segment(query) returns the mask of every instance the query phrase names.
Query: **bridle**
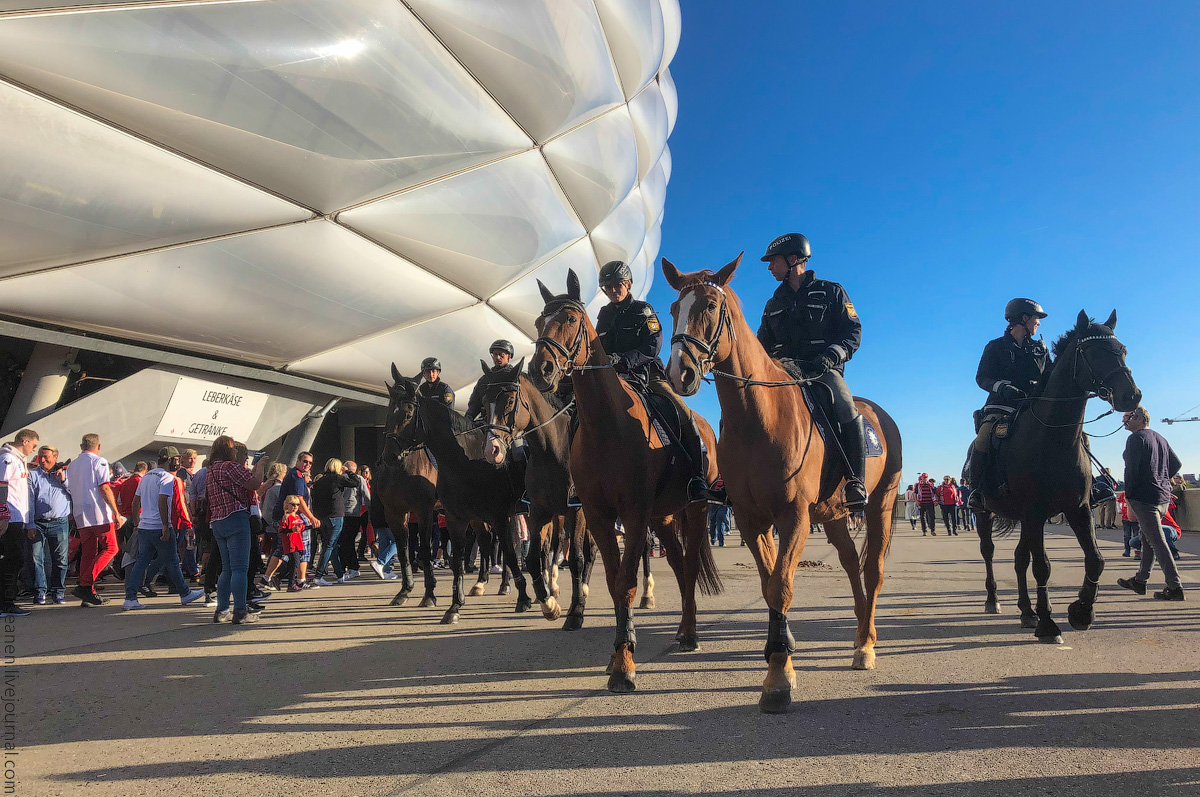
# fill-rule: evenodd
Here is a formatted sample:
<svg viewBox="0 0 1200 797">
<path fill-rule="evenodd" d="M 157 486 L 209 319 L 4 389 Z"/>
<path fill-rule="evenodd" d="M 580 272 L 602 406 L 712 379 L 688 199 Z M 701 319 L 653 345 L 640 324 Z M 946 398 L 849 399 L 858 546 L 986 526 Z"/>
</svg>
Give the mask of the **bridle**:
<svg viewBox="0 0 1200 797">
<path fill-rule="evenodd" d="M 558 376 L 570 376 L 573 372 L 608 369 L 613 368 L 612 364 L 592 365 L 586 363 L 590 353 L 585 332 L 586 307 L 581 301 L 565 297 L 559 297 L 545 306 L 541 317 L 546 318 L 556 314 L 565 307 L 578 311 L 581 316 L 575 338 L 570 346 L 565 346 L 554 338 L 542 335 L 535 340 L 535 348 L 544 345 L 548 350 L 548 354 Z M 558 360 L 561 354 L 562 361 Z"/>
<path fill-rule="evenodd" d="M 515 396 L 512 409 L 506 415 L 507 424 L 501 423 L 487 423 L 483 427 L 491 433 L 503 433 L 515 440 L 516 436 L 515 426 L 518 408 L 523 406 L 526 411 L 530 409 L 528 404 L 522 398 L 520 381 L 519 379 L 509 382 L 497 382 L 488 384 L 488 393 L 494 388 L 500 392 L 495 399 L 489 403 L 490 408 L 489 415 L 490 421 L 495 419 L 495 405 L 500 395 L 511 391 Z"/>
<path fill-rule="evenodd" d="M 688 289 L 693 292 L 700 287 L 705 286 L 715 288 L 722 297 L 716 326 L 710 339 L 706 341 L 684 332 L 677 333 L 669 340 L 672 346 L 677 343 L 687 344 L 688 347 L 681 347 L 681 352 L 686 352 L 688 356 L 697 367 L 701 376 L 713 370 L 715 354 L 723 333 L 728 326 L 732 340 L 736 340 L 736 334 L 729 313 L 726 294 L 722 287 L 704 280 Z M 701 352 L 703 357 L 697 357 L 694 350 Z"/>
<path fill-rule="evenodd" d="M 1123 348 L 1116 336 L 1111 334 L 1097 334 L 1077 339 L 1072 364 L 1072 378 L 1078 385 L 1078 366 L 1081 359 L 1087 368 L 1092 381 L 1087 391 L 1112 405 L 1114 396 L 1113 391 L 1108 382 L 1115 374 L 1124 373 L 1132 380 L 1131 370 L 1123 361 L 1102 376 L 1097 376 L 1096 371 L 1087 355 L 1085 343 L 1100 341 L 1115 341 Z"/>
<path fill-rule="evenodd" d="M 400 431 L 389 431 L 384 433 L 384 441 L 393 441 L 401 448 L 396 459 L 402 459 L 409 454 L 425 448 L 425 444 L 417 440 L 415 436 L 409 439 L 402 436 L 403 429 L 411 426 L 414 432 L 421 427 L 421 414 L 415 410 L 415 402 L 413 402 L 414 412 L 402 426 L 398 427 Z"/>
</svg>

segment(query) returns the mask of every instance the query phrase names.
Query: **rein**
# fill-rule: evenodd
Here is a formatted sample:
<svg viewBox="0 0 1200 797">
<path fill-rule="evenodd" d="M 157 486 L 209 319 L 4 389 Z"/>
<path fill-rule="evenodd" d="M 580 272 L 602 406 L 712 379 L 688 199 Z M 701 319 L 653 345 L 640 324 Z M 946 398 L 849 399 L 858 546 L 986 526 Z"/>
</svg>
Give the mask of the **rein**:
<svg viewBox="0 0 1200 797">
<path fill-rule="evenodd" d="M 1102 377 L 1097 377 L 1095 370 L 1085 352 L 1085 343 L 1096 341 L 1119 341 L 1115 335 L 1093 335 L 1081 338 L 1076 341 L 1072 361 L 1071 379 L 1078 384 L 1078 365 L 1081 358 L 1091 375 L 1092 385 L 1082 398 L 1085 403 L 1092 398 L 1097 397 L 1112 404 L 1113 392 L 1106 383 L 1113 375 L 1123 372 L 1131 375 L 1131 371 L 1124 363 L 1113 368 Z M 1076 401 L 1080 399 L 1067 397 L 1063 398 L 1034 397 L 1022 400 L 1030 403 L 1030 415 L 1046 428 L 1067 428 L 1096 422 L 1116 412 L 1115 406 L 1092 419 L 1077 423 L 1059 424 L 1050 424 L 1037 416 L 1035 408 L 1037 401 L 1056 402 Z M 1090 435 L 1097 438 L 1107 437 L 1117 433 L 1123 428 L 1123 424 L 1112 432 L 1102 435 Z"/>
<path fill-rule="evenodd" d="M 513 425 L 506 425 L 490 423 L 478 428 L 484 428 L 491 432 L 501 432 L 510 436 L 512 444 L 516 444 L 532 433 L 550 424 L 567 412 L 574 406 L 574 398 L 569 403 L 558 410 L 546 421 L 518 432 L 515 428 L 516 407 L 513 411 Z M 501 392 L 510 390 L 516 394 L 516 404 L 523 405 L 527 412 L 531 410 L 530 405 L 522 400 L 520 379 L 514 382 L 496 383 L 488 387 L 494 386 L 500 388 Z"/>
</svg>

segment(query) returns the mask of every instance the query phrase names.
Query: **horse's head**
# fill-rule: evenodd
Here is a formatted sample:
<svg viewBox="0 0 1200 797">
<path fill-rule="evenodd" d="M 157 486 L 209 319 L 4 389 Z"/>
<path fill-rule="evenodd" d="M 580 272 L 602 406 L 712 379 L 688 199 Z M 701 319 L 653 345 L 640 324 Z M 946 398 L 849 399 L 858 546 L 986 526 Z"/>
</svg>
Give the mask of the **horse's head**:
<svg viewBox="0 0 1200 797">
<path fill-rule="evenodd" d="M 1074 329 L 1062 338 L 1062 346 L 1055 344 L 1056 369 L 1063 365 L 1056 360 L 1070 353 L 1072 378 L 1080 389 L 1093 393 L 1108 402 L 1118 411 L 1126 412 L 1135 409 L 1140 403 L 1142 396 L 1125 361 L 1127 350 L 1114 334 L 1117 318 L 1115 309 L 1103 324 L 1091 321 L 1084 310 L 1080 312 Z"/>
<path fill-rule="evenodd" d="M 588 356 L 585 326 L 586 308 L 580 297 L 580 284 L 577 276 L 573 270 L 568 270 L 567 293 L 555 296 L 539 279 L 537 283 L 545 304 L 544 309 L 535 324 L 539 336 L 536 341 L 534 354 L 529 363 L 528 374 L 535 387 L 541 392 L 550 392 L 556 390 L 562 377 L 568 374 L 573 367 L 584 364 Z"/>
<path fill-rule="evenodd" d="M 739 264 L 744 252 L 716 273 L 707 270 L 686 274 L 682 273 L 666 258 L 662 258 L 662 270 L 669 285 L 679 292 L 679 298 L 670 306 L 675 333 L 671 339 L 671 353 L 667 370 L 672 387 L 682 396 L 691 396 L 698 392 L 702 377 L 712 369 L 713 364 L 731 356 L 734 336 L 728 304 L 727 287 Z"/>
<path fill-rule="evenodd" d="M 514 441 L 515 436 L 528 426 L 530 417 L 529 406 L 522 398 L 520 380 L 524 359 L 514 365 L 494 371 L 481 362 L 485 373 L 480 382 L 484 385 L 484 404 L 487 414 L 487 436 L 483 451 L 485 460 L 496 466 L 503 464 Z"/>
<path fill-rule="evenodd" d="M 391 369 L 394 384 L 388 386 L 390 400 L 385 428 L 385 432 L 396 435 L 400 434 L 410 427 L 417 413 L 417 385 L 420 377 L 403 377 L 393 362 Z"/>
</svg>

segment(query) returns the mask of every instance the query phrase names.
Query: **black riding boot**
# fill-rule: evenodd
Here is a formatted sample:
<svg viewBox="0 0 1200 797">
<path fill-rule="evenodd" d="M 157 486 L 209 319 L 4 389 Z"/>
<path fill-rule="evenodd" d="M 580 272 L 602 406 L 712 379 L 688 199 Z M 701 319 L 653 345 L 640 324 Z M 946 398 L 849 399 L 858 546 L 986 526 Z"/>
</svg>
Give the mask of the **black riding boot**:
<svg viewBox="0 0 1200 797">
<path fill-rule="evenodd" d="M 689 470 L 690 476 L 687 488 L 688 502 L 706 501 L 721 504 L 729 502 L 724 489 L 710 487 L 706 478 L 706 458 L 700 433 L 693 417 L 690 416 L 684 419 L 681 430 L 681 442 L 689 459 Z"/>
<path fill-rule="evenodd" d="M 850 466 L 851 472 L 847 479 L 843 495 L 843 504 L 849 511 L 860 511 L 865 507 L 868 498 L 864 480 L 866 464 L 865 418 L 860 414 L 854 420 L 840 425 L 840 436 L 843 449 Z"/>
<path fill-rule="evenodd" d="M 971 489 L 968 501 L 968 508 L 975 513 L 986 511 L 983 491 L 986 461 L 987 455 L 972 446 L 967 468 L 969 481 Z"/>
</svg>

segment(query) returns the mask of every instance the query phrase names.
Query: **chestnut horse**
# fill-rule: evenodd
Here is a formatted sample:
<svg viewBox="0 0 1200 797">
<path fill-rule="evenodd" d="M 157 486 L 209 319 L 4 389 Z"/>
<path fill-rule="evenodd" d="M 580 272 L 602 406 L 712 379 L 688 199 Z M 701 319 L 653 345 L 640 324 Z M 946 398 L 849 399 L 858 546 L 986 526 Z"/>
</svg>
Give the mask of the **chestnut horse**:
<svg viewBox="0 0 1200 797">
<path fill-rule="evenodd" d="M 613 369 L 581 301 L 578 277 L 570 270 L 566 295 L 555 296 L 538 281 L 546 305 L 536 324 L 540 336 L 529 369 L 530 380 L 540 391 L 553 391 L 562 377 L 569 375 L 573 381 L 579 424 L 570 451 L 570 469 L 589 528 L 599 547 L 615 609 L 617 628 L 608 686 L 611 692 L 629 692 L 635 689 L 633 602 L 637 591 L 637 570 L 646 550 L 648 525 L 654 526 L 678 583 L 682 598 L 682 616 L 676 637 L 681 651 L 697 650 L 695 589 L 698 583 L 703 594 L 718 594 L 722 587 L 712 556 L 707 529 L 707 504 L 687 502 L 685 471 L 671 466 L 677 453 L 658 441 L 642 400 Z M 695 419 L 709 451 L 715 451 L 714 433 L 702 418 Z M 625 529 L 624 554 L 618 546 L 615 524 L 619 517 Z M 716 459 L 709 456 L 707 478 L 710 483 L 717 477 Z"/>
<path fill-rule="evenodd" d="M 667 374 L 681 395 L 695 395 L 705 374 L 713 373 L 724 424 L 717 452 L 739 530 L 756 561 L 770 617 L 765 652 L 768 668 L 760 701 L 763 712 L 786 712 L 796 683 L 791 657 L 795 645 L 786 617 L 793 595 L 793 579 L 812 523 L 822 523 L 851 582 L 858 625 L 852 667 L 867 670 L 875 667 L 875 606 L 883 582 L 884 558 L 890 537 L 894 504 L 901 473 L 901 439 L 894 421 L 874 403 L 856 397 L 855 404 L 882 435 L 883 456 L 869 458 L 865 480 L 870 496 L 865 512 L 867 536 L 861 559 L 848 529 L 848 513 L 841 503 L 840 477 L 826 480 L 826 494 L 821 494 L 826 448 L 795 379 L 768 355 L 745 320 L 736 296 L 729 285 L 742 255 L 717 272 L 682 273 L 664 258 L 661 265 L 668 284 L 681 294 L 671 309 L 675 332 Z M 773 525 L 780 535 L 778 555 L 771 532 Z"/>
</svg>

